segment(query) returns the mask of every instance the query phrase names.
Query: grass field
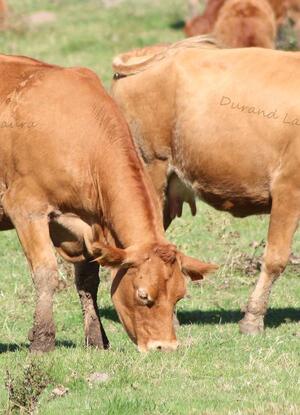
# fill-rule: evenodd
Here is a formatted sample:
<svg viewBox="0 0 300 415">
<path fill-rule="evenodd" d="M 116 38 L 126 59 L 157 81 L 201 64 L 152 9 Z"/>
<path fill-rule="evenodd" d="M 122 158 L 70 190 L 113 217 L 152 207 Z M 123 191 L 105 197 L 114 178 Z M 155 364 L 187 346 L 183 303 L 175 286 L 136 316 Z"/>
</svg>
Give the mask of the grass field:
<svg viewBox="0 0 300 415">
<path fill-rule="evenodd" d="M 199 204 L 197 219 L 192 219 L 187 211 L 169 230 L 169 238 L 186 252 L 202 259 L 221 264 L 220 270 L 199 285 L 189 285 L 188 297 L 179 303 L 178 316 L 181 326 L 177 332 L 182 344 L 177 352 L 168 354 L 154 353 L 143 355 L 138 353 L 118 321 L 110 299 L 108 276 L 104 272 L 99 296 L 104 324 L 111 343 L 109 352 L 84 349 L 81 311 L 71 276 L 66 267 L 60 269 L 68 287 L 57 294 L 55 301 L 55 316 L 57 327 L 57 347 L 55 352 L 44 356 L 32 356 L 28 354 L 27 332 L 31 326 L 35 297 L 26 262 L 14 232 L 1 232 L 0 237 L 0 307 L 1 311 L 0 338 L 0 413 L 29 413 L 35 408 L 40 415 L 107 414 L 162 415 L 215 415 L 220 414 L 243 415 L 300 415 L 300 293 L 299 266 L 289 266 L 285 274 L 274 286 L 268 315 L 266 334 L 259 337 L 244 337 L 239 334 L 237 323 L 257 276 L 254 271 L 262 250 L 261 246 L 267 230 L 267 217 L 254 217 L 249 219 L 237 220 Z M 111 60 L 116 53 L 138 46 L 182 38 L 182 32 L 173 28 L 186 14 L 185 0 L 124 0 L 111 9 L 102 5 L 114 2 L 95 0 L 9 0 L 15 14 L 12 20 L 13 30 L 0 34 L 1 52 L 26 55 L 63 65 L 83 65 L 94 69 L 109 86 L 111 76 Z M 21 16 L 38 10 L 47 10 L 56 13 L 58 19 L 49 25 L 28 29 Z M 60 397 L 52 391 L 57 385 L 69 391 Z M 300 238 L 297 234 L 292 251 L 299 254 Z M 98 382 L 89 381 L 90 374 L 100 373 Z M 19 409 L 12 407 L 18 403 Z"/>
</svg>

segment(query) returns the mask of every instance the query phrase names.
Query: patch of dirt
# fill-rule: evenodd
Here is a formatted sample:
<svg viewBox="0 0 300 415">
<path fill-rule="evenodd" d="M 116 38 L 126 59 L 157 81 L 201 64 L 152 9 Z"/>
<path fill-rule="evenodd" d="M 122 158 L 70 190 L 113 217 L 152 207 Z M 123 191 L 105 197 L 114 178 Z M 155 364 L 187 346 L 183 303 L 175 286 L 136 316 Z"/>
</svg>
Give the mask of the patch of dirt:
<svg viewBox="0 0 300 415">
<path fill-rule="evenodd" d="M 46 11 L 40 11 L 31 14 L 25 17 L 25 21 L 29 27 L 37 27 L 52 23 L 56 21 L 57 21 L 57 17 L 55 13 Z"/>
<path fill-rule="evenodd" d="M 53 398 L 59 397 L 63 397 L 67 394 L 68 394 L 69 391 L 70 390 L 62 385 L 59 385 L 55 387 L 52 392 L 51 395 Z"/>
<path fill-rule="evenodd" d="M 91 385 L 94 383 L 102 383 L 106 382 L 111 379 L 110 378 L 109 374 L 100 372 L 93 372 L 87 379 L 88 383 Z"/>
</svg>

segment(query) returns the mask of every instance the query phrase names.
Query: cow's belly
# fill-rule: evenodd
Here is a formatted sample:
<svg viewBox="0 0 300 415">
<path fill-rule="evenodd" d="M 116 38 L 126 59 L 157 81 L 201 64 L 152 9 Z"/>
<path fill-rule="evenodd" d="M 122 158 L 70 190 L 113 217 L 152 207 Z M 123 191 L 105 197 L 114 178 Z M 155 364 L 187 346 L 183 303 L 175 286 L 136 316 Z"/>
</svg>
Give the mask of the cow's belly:
<svg viewBox="0 0 300 415">
<path fill-rule="evenodd" d="M 275 87 L 273 93 L 264 90 L 260 93 L 254 93 L 261 90 L 263 83 L 251 78 L 248 83 L 244 75 L 237 74 L 244 82 L 237 82 L 234 77 L 215 71 L 214 77 L 210 65 L 189 77 L 183 72 L 177 96 L 176 122 L 172 139 L 172 161 L 182 177 L 188 180 L 199 197 L 217 209 L 226 210 L 237 216 L 269 212 L 271 207 L 271 192 L 281 172 L 287 167 L 290 175 L 297 175 L 300 165 L 298 158 L 300 147 L 298 143 L 299 127 L 284 124 L 284 116 L 287 111 L 291 118 L 299 118 L 299 100 L 291 93 L 293 99 L 285 100 L 290 94 L 282 95 L 282 91 Z M 225 106 L 223 96 L 229 97 L 233 102 Z M 292 149 L 287 154 L 287 148 Z"/>
<path fill-rule="evenodd" d="M 238 175 L 236 170 L 219 172 L 219 175 L 209 171 L 209 169 L 205 169 L 200 168 L 197 175 L 194 165 L 190 172 L 186 172 L 185 176 L 191 183 L 196 195 L 201 199 L 216 209 L 228 212 L 235 216 L 240 217 L 256 214 L 269 213 L 271 209 L 271 196 L 269 186 L 268 178 L 260 175 L 256 176 L 242 177 Z M 216 165 L 215 172 L 218 170 Z M 188 174 L 192 171 L 192 175 Z"/>
<path fill-rule="evenodd" d="M 222 211 L 226 211 L 237 217 L 245 217 L 250 215 L 259 214 L 270 213 L 272 201 L 271 202 L 271 197 L 261 198 L 263 197 L 249 197 L 232 195 L 227 197 L 223 195 L 214 194 L 213 192 L 199 191 L 198 190 L 197 194 L 201 199 L 216 209 Z"/>
<path fill-rule="evenodd" d="M 269 213 L 271 208 L 271 184 L 278 165 L 278 157 L 274 151 L 270 149 L 267 143 L 262 143 L 259 149 L 259 142 L 255 141 L 252 145 L 244 145 L 239 141 L 239 137 L 214 136 L 207 131 L 191 137 L 181 139 L 181 148 L 173 152 L 173 162 L 180 176 L 189 182 L 197 195 L 203 200 L 218 210 L 228 211 L 235 216 L 241 217 L 253 214 Z"/>
</svg>

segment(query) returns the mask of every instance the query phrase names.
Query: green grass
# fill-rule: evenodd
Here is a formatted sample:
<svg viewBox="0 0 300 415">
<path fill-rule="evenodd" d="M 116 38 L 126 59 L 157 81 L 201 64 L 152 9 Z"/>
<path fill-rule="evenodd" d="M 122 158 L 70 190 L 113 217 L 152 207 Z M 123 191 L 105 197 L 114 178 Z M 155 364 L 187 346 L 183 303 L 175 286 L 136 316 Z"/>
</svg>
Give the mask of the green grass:
<svg viewBox="0 0 300 415">
<path fill-rule="evenodd" d="M 188 297 L 179 303 L 178 314 L 181 326 L 177 332 L 182 344 L 177 352 L 168 354 L 154 353 L 143 355 L 138 353 L 118 321 L 109 296 L 109 280 L 104 277 L 99 295 L 104 325 L 113 347 L 108 352 L 84 349 L 81 311 L 72 279 L 62 268 L 62 275 L 67 281 L 67 288 L 55 296 L 55 318 L 57 326 L 57 350 L 51 354 L 35 357 L 28 354 L 27 332 L 31 326 L 34 306 L 34 292 L 24 257 L 14 232 L 1 232 L 0 237 L 0 306 L 1 312 L 0 337 L 0 413 L 8 413 L 8 395 L 5 383 L 7 370 L 16 391 L 23 387 L 30 398 L 30 387 L 39 389 L 40 378 L 47 377 L 50 383 L 38 398 L 38 414 L 101 414 L 202 415 L 229 414 L 235 415 L 254 414 L 295 415 L 300 413 L 299 374 L 300 329 L 299 324 L 300 285 L 297 266 L 290 266 L 274 287 L 267 322 L 266 334 L 259 337 L 243 337 L 238 332 L 237 322 L 241 316 L 240 310 L 244 305 L 256 279 L 254 274 L 247 275 L 243 272 L 254 254 L 261 255 L 261 249 L 255 250 L 252 245 L 264 239 L 267 231 L 267 216 L 238 220 L 199 204 L 198 216 L 192 219 L 188 213 L 174 223 L 169 232 L 169 239 L 176 243 L 187 253 L 222 265 L 217 274 L 209 277 L 202 284 L 189 285 Z M 0 34 L 1 52 L 28 55 L 62 65 L 85 65 L 95 70 L 109 87 L 111 75 L 111 60 L 116 53 L 138 46 L 181 38 L 183 33 L 170 27 L 185 16 L 185 0 L 125 0 L 113 8 L 104 8 L 100 0 L 59 0 L 55 1 L 9 0 L 16 16 L 11 20 L 15 30 Z M 57 21 L 51 25 L 32 30 L 25 30 L 21 15 L 40 9 L 52 11 L 57 14 Z M 94 372 L 109 374 L 107 382 L 90 384 L 87 377 Z M 70 390 L 64 397 L 52 397 L 52 389 L 58 385 L 62 385 Z M 293 251 L 299 254 L 300 238 L 296 235 Z"/>
</svg>

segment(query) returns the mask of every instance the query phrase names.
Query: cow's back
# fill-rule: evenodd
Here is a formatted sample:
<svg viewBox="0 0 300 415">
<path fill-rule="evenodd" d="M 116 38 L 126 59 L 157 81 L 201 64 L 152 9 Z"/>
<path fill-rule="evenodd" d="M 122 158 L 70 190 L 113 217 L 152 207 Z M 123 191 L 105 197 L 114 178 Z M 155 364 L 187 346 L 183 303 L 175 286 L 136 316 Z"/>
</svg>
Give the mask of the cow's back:
<svg viewBox="0 0 300 415">
<path fill-rule="evenodd" d="M 8 188 L 19 180 L 29 180 L 38 189 L 46 194 L 47 200 L 54 205 L 62 200 L 66 203 L 74 203 L 80 205 L 84 198 L 87 202 L 91 199 L 81 192 L 85 187 L 88 194 L 91 184 L 90 167 L 94 151 L 105 147 L 108 136 L 106 129 L 113 124 L 117 133 L 118 129 L 122 129 L 124 122 L 119 116 L 111 99 L 105 92 L 98 78 L 92 71 L 82 68 L 64 68 L 49 65 L 28 58 L 3 56 L 0 60 L 0 76 L 3 81 L 0 88 L 0 148 L 0 180 L 3 188 Z"/>
</svg>

